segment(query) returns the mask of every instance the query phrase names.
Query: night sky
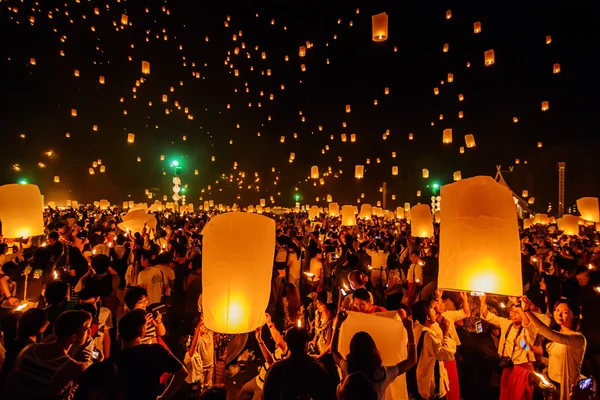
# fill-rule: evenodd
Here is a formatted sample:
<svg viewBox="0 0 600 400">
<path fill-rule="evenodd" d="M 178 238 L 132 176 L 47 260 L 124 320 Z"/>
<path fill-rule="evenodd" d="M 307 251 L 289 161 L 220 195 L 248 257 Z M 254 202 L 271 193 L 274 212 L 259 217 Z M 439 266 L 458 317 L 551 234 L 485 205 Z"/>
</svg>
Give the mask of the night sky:
<svg viewBox="0 0 600 400">
<path fill-rule="evenodd" d="M 598 117 L 599 70 L 597 62 L 599 6 L 591 2 L 526 1 L 514 2 L 332 2 L 328 1 L 212 2 L 189 0 L 149 1 L 29 1 L 3 0 L 0 4 L 1 51 L 1 113 L 0 183 L 13 183 L 23 179 L 40 186 L 46 200 L 60 204 L 69 198 L 86 204 L 103 198 L 119 204 L 125 200 L 152 202 L 172 193 L 172 160 L 180 160 L 188 203 L 201 204 L 203 200 L 246 206 L 266 197 L 268 205 L 292 206 L 296 186 L 305 203 L 324 206 L 327 193 L 341 205 L 360 202 L 376 204 L 382 182 L 388 182 L 388 209 L 406 203 L 430 203 L 431 190 L 427 185 L 451 183 L 454 171 L 462 170 L 462 177 L 493 175 L 501 164 L 507 182 L 519 196 L 525 188 L 535 198 L 534 211 L 546 212 L 550 202 L 557 209 L 557 162 L 566 161 L 566 207 L 582 196 L 598 196 L 600 190 Z M 389 39 L 378 44 L 371 39 L 371 16 L 382 12 L 389 15 Z M 318 165 L 324 184 L 308 179 L 312 165 Z M 484 67 L 484 50 L 495 51 L 495 64 Z M 365 179 L 354 179 L 354 165 L 365 165 Z M 442 131 L 453 129 L 453 143 L 442 144 Z M 466 148 L 464 134 L 474 134 L 476 147 Z M 92 176 L 88 172 L 99 158 L 107 170 L 102 173 L 98 164 Z M 142 75 L 142 61 L 150 62 L 150 75 Z M 481 22 L 482 32 L 474 34 L 474 22 Z M 422 168 L 429 169 L 430 179 L 422 179 Z M 549 101 L 549 111 L 541 111 L 542 101 Z M 298 48 L 311 44 L 302 58 Z M 128 133 L 135 134 L 135 143 L 127 143 Z M 155 194 L 151 201 L 145 194 L 146 188 Z M 122 25 L 122 15 L 127 14 L 128 26 Z M 392 176 L 393 165 L 399 168 L 398 176 Z M 557 62 L 561 73 L 552 73 Z"/>
</svg>

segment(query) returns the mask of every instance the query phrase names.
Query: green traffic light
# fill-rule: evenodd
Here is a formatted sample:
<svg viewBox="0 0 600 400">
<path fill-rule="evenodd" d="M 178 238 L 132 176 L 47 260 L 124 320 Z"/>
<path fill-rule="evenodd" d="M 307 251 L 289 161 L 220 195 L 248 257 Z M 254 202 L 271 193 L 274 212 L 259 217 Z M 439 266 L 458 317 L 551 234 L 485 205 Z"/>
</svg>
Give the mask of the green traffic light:
<svg viewBox="0 0 600 400">
<path fill-rule="evenodd" d="M 179 162 L 178 160 L 174 160 L 172 163 L 172 165 L 176 167 L 179 166 Z"/>
</svg>

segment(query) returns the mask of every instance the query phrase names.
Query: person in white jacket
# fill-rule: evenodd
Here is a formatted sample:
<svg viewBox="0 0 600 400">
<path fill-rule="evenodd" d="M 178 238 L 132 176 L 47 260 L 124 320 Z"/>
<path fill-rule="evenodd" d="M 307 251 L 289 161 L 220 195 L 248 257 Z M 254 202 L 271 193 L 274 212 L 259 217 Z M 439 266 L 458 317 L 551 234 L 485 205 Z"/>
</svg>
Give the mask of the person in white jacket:
<svg viewBox="0 0 600 400">
<path fill-rule="evenodd" d="M 449 378 L 443 362 L 453 360 L 456 349 L 456 344 L 450 336 L 450 321 L 443 316 L 438 318 L 441 331 L 441 337 L 436 331 L 436 312 L 429 301 L 418 301 L 413 305 L 412 314 L 414 320 L 419 323 L 414 326 L 414 336 L 417 341 L 417 349 L 416 384 L 418 393 L 410 393 L 417 399 L 429 399 L 436 396 L 443 399 L 449 388 Z"/>
</svg>

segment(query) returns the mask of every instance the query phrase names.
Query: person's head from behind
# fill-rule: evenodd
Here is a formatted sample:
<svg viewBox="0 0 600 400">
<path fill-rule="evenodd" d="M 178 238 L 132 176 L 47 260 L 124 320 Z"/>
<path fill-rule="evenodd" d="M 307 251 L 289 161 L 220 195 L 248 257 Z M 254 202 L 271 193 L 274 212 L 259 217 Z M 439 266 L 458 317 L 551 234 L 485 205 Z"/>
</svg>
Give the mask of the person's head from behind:
<svg viewBox="0 0 600 400">
<path fill-rule="evenodd" d="M 0 255 L 6 254 L 8 250 L 8 244 L 4 243 L 0 243 Z"/>
<path fill-rule="evenodd" d="M 359 270 L 353 270 L 348 276 L 349 283 L 352 290 L 356 290 L 362 288 L 364 288 L 366 280 L 365 281 L 366 276 L 364 273 Z"/>
<path fill-rule="evenodd" d="M 21 338 L 27 338 L 36 337 L 45 331 L 49 323 L 45 310 L 38 308 L 30 308 L 21 315 L 17 324 L 17 336 Z"/>
<path fill-rule="evenodd" d="M 126 305 L 129 310 L 140 309 L 145 310 L 148 305 L 148 294 L 146 289 L 139 287 L 131 287 L 126 293 L 124 297 L 124 301 Z"/>
<path fill-rule="evenodd" d="M 68 287 L 67 283 L 60 281 L 52 281 L 47 284 L 46 289 L 44 296 L 46 301 L 49 305 L 54 305 L 59 304 L 66 300 L 67 297 Z"/>
<path fill-rule="evenodd" d="M 295 354 L 305 353 L 308 340 L 308 335 L 305 329 L 296 327 L 292 327 L 287 331 L 286 336 L 286 342 L 290 351 Z"/>
<path fill-rule="evenodd" d="M 102 254 L 98 254 L 93 257 L 91 261 L 91 266 L 97 275 L 98 274 L 104 274 L 108 272 L 108 268 L 110 267 L 110 258 L 106 255 Z"/>
<path fill-rule="evenodd" d="M 124 342 L 130 342 L 140 338 L 140 339 L 144 337 L 146 333 L 146 315 L 145 310 L 137 309 L 132 311 L 127 312 L 118 322 L 118 331 L 120 336 Z"/>
<path fill-rule="evenodd" d="M 151 266 L 151 261 L 154 255 L 152 251 L 148 250 L 140 250 L 140 261 L 141 265 L 145 268 L 147 268 Z"/>
<path fill-rule="evenodd" d="M 369 379 L 373 379 L 375 371 L 382 366 L 382 360 L 376 345 L 371 335 L 366 332 L 362 331 L 355 334 L 350 341 L 349 352 L 347 359 L 348 363 L 348 373 L 359 372 L 363 372 Z"/>
<path fill-rule="evenodd" d="M 76 310 L 72 310 L 70 311 L 66 311 L 59 315 L 54 325 L 53 331 L 58 341 L 64 342 L 76 345 L 78 344 L 82 344 L 87 340 L 92 322 L 92 316 L 88 312 Z"/>
<path fill-rule="evenodd" d="M 435 310 L 431 306 L 431 302 L 422 300 L 415 303 L 412 308 L 412 315 L 413 319 L 421 324 L 421 325 L 428 326 L 432 325 L 435 321 Z"/>
<path fill-rule="evenodd" d="M 48 243 L 51 245 L 55 244 L 59 239 L 59 233 L 55 231 L 53 231 L 49 233 L 47 239 Z"/>
<path fill-rule="evenodd" d="M 348 375 L 343 381 L 338 393 L 338 400 L 378 400 L 378 395 L 371 381 L 363 372 L 355 372 Z"/>
<path fill-rule="evenodd" d="M 419 256 L 419 252 L 415 250 L 416 251 L 412 251 L 410 255 L 410 260 L 412 264 L 417 264 L 420 260 Z"/>
<path fill-rule="evenodd" d="M 590 272 L 589 267 L 581 265 L 583 266 L 578 266 L 576 272 L 576 276 L 575 276 L 579 286 L 581 287 L 585 286 L 589 283 L 590 279 Z"/>
<path fill-rule="evenodd" d="M 353 294 L 353 305 L 356 310 L 364 313 L 368 313 L 372 311 L 373 306 L 370 294 L 366 289 L 362 288 L 356 290 Z"/>
<path fill-rule="evenodd" d="M 578 304 L 575 300 L 563 297 L 558 300 L 554 306 L 553 311 L 553 316 L 555 321 L 560 327 L 564 327 L 572 330 L 578 330 L 578 325 L 580 312 Z"/>
<path fill-rule="evenodd" d="M 22 270 L 16 263 L 12 261 L 8 261 L 2 265 L 2 270 L 3 274 L 9 277 L 11 281 L 16 281 L 19 277 L 21 274 Z"/>
</svg>

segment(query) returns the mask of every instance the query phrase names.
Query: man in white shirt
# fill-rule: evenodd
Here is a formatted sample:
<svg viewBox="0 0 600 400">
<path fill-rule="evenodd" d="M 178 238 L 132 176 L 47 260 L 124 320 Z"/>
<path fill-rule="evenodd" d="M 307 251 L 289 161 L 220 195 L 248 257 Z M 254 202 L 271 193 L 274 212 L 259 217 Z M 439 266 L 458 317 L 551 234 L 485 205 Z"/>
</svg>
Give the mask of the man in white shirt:
<svg viewBox="0 0 600 400">
<path fill-rule="evenodd" d="M 309 267 L 310 273 L 314 275 L 309 279 L 312 286 L 317 286 L 323 277 L 322 249 L 316 249 L 314 257 L 310 261 Z"/>
<path fill-rule="evenodd" d="M 384 246 L 383 242 L 378 242 L 376 250 L 372 250 L 368 248 L 366 250 L 367 255 L 371 256 L 371 267 L 370 278 L 372 286 L 376 287 L 380 280 L 381 280 L 384 285 L 387 281 L 387 273 L 386 273 L 388 254 L 383 250 Z"/>
<path fill-rule="evenodd" d="M 423 282 L 423 276 L 422 267 L 424 263 L 421 260 L 419 256 L 419 252 L 415 250 L 416 251 L 412 251 L 410 256 L 411 264 L 408 270 L 407 278 L 408 282 L 408 303 L 409 305 L 413 304 L 415 298 Z"/>
<path fill-rule="evenodd" d="M 436 395 L 441 399 L 445 396 L 449 388 L 449 378 L 443 362 L 453 360 L 456 349 L 456 343 L 451 339 L 449 334 L 450 328 L 450 321 L 442 316 L 439 319 L 439 327 L 441 334 L 436 333 L 436 316 L 435 311 L 428 301 L 419 301 L 414 304 L 412 311 L 413 319 L 419 323 L 414 326 L 414 336 L 417 341 L 417 352 L 416 383 L 418 395 L 428 400 Z"/>
<path fill-rule="evenodd" d="M 144 269 L 138 274 L 137 285 L 147 290 L 148 303 L 149 305 L 160 303 L 162 297 L 165 293 L 165 283 L 164 275 L 158 267 L 151 265 L 150 260 L 152 256 L 152 252 L 147 250 L 143 250 L 140 262 Z"/>
</svg>

